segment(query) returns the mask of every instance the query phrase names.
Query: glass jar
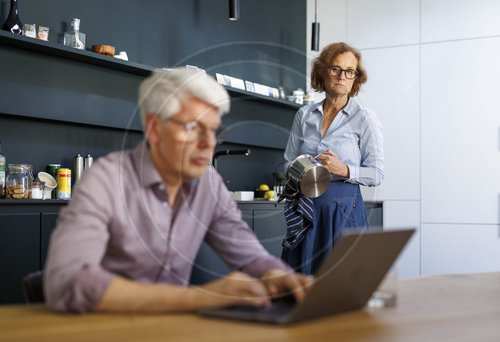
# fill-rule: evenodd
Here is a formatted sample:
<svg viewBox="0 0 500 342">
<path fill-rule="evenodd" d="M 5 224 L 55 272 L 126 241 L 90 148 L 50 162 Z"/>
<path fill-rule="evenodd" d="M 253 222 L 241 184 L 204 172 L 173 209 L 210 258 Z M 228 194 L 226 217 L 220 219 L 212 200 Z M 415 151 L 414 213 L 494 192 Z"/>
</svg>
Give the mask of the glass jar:
<svg viewBox="0 0 500 342">
<path fill-rule="evenodd" d="M 32 198 L 32 185 L 35 179 L 34 180 L 33 171 L 33 167 L 34 166 L 25 164 L 24 166 L 28 168 L 28 198 Z"/>
<path fill-rule="evenodd" d="M 44 199 L 44 193 L 45 183 L 40 181 L 41 182 L 36 181 L 32 183 L 32 193 L 31 191 L 32 197 L 30 198 L 35 199 Z"/>
<path fill-rule="evenodd" d="M 6 179 L 7 199 L 27 199 L 29 196 L 28 187 L 29 183 L 28 179 L 29 169 L 26 164 L 8 164 L 8 174 Z"/>
</svg>

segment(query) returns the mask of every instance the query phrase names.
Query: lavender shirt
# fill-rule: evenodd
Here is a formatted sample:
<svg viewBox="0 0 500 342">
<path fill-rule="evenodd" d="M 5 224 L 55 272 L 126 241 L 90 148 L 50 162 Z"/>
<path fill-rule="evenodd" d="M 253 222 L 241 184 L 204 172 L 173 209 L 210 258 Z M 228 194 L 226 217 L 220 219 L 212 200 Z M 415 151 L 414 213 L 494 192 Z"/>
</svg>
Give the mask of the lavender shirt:
<svg viewBox="0 0 500 342">
<path fill-rule="evenodd" d="M 220 176 L 210 166 L 202 177 L 183 187 L 179 193 L 179 206 L 176 213 L 167 201 L 166 187 L 155 167 L 146 144 L 142 142 L 135 150 L 112 153 L 96 161 L 90 170 L 86 171 L 75 188 L 71 202 L 61 211 L 56 228 L 52 234 L 44 274 L 44 288 L 47 305 L 54 310 L 83 312 L 90 311 L 99 301 L 113 278 L 119 276 L 145 283 L 168 283 L 184 286 L 188 285 L 193 263 L 202 242 L 206 241 L 224 260 L 233 269 L 239 269 L 248 274 L 257 277 L 270 268 L 276 267 L 292 271 L 280 260 L 270 255 L 262 246 L 246 223 L 242 220 L 240 211 L 231 197 Z"/>
</svg>

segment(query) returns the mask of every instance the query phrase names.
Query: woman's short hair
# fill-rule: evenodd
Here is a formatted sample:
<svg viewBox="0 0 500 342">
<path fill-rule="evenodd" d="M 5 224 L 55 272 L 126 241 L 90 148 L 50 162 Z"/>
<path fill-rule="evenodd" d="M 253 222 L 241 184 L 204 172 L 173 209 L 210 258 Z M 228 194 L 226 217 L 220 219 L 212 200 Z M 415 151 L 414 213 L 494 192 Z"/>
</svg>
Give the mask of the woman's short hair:
<svg viewBox="0 0 500 342">
<path fill-rule="evenodd" d="M 343 42 L 333 43 L 325 47 L 317 58 L 314 59 L 311 75 L 311 87 L 320 92 L 325 91 L 324 76 L 327 71 L 324 65 L 330 66 L 334 59 L 339 55 L 346 52 L 351 52 L 356 58 L 358 62 L 357 69 L 358 73 L 354 81 L 353 86 L 348 96 L 353 97 L 357 95 L 360 89 L 361 85 L 367 81 L 367 76 L 361 62 L 361 55 L 359 51 Z"/>
<path fill-rule="evenodd" d="M 218 108 L 220 114 L 223 115 L 229 111 L 230 107 L 230 99 L 226 90 L 211 77 L 200 71 L 189 70 L 184 68 L 177 68 L 168 70 L 160 69 L 157 70 L 142 82 L 139 88 L 138 102 L 140 109 L 141 120 L 144 128 L 146 115 L 149 113 L 154 113 L 162 119 L 167 119 L 180 111 L 182 101 L 188 98 L 194 97 Z"/>
</svg>

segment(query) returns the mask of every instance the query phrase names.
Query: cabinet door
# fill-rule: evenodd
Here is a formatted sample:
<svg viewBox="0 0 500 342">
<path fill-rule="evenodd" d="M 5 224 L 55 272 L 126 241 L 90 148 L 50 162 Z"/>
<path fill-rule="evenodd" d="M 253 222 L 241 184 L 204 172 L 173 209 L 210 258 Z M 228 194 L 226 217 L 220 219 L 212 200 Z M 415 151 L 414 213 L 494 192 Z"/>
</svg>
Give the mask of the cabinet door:
<svg viewBox="0 0 500 342">
<path fill-rule="evenodd" d="M 242 213 L 242 217 L 243 221 L 245 221 L 252 230 L 254 229 L 253 224 L 253 210 L 242 210 L 241 213 Z"/>
<path fill-rule="evenodd" d="M 383 226 L 383 207 L 381 206 L 374 206 L 365 204 L 370 230 L 381 230 Z"/>
<path fill-rule="evenodd" d="M 259 240 L 267 251 L 276 257 L 280 258 L 282 250 L 282 241 L 286 233 L 286 223 L 283 209 L 277 209 L 273 210 L 254 210 L 254 231 Z"/>
<path fill-rule="evenodd" d="M 191 284 L 203 284 L 207 282 L 221 278 L 230 272 L 229 268 L 225 263 L 211 247 L 207 243 L 203 242 L 193 265 L 190 281 Z M 253 214 L 251 210 L 249 211 L 242 211 L 243 220 L 248 224 L 251 229 L 253 228 Z"/>
<path fill-rule="evenodd" d="M 43 269 L 45 264 L 50 238 L 51 232 L 55 229 L 56 225 L 57 218 L 59 214 L 57 213 L 42 213 L 41 216 L 41 269 Z"/>
<path fill-rule="evenodd" d="M 20 303 L 25 302 L 22 289 L 22 278 L 29 273 L 40 269 L 40 213 L 22 213 L 20 214 L 0 214 L 0 304 L 15 303 Z"/>
<path fill-rule="evenodd" d="M 422 224 L 421 229 L 421 235 L 422 275 L 436 274 L 457 273 L 496 272 L 500 271 L 500 225 L 465 225 L 443 224 Z"/>
</svg>

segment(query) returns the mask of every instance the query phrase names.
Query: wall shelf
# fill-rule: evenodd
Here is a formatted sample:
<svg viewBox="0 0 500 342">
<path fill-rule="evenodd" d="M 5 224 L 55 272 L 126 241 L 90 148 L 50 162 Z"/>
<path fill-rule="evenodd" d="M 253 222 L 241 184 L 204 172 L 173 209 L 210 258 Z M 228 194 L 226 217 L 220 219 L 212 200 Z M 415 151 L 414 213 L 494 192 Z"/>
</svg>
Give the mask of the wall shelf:
<svg viewBox="0 0 500 342">
<path fill-rule="evenodd" d="M 0 199 L 0 213 L 28 213 L 51 212 L 58 212 L 61 208 L 69 203 L 69 200 L 65 200 L 49 199 L 45 200 L 37 199 Z"/>
<path fill-rule="evenodd" d="M 0 31 L 0 43 L 4 45 L 18 48 L 30 51 L 67 59 L 111 69 L 145 77 L 149 76 L 156 68 L 151 66 L 119 59 L 85 50 L 80 50 L 55 43 L 34 38 L 14 34 L 4 31 Z M 278 99 L 248 92 L 233 87 L 225 86 L 231 96 L 237 96 L 245 99 L 258 101 L 293 109 L 298 109 L 301 105 L 281 99 Z"/>
<path fill-rule="evenodd" d="M 68 47 L 63 45 L 37 39 L 14 34 L 4 31 L 0 31 L 0 43 L 5 45 L 45 54 L 89 64 L 117 70 L 141 76 L 148 76 L 155 68 L 137 63 L 126 61 L 84 50 L 80 50 Z"/>
</svg>

